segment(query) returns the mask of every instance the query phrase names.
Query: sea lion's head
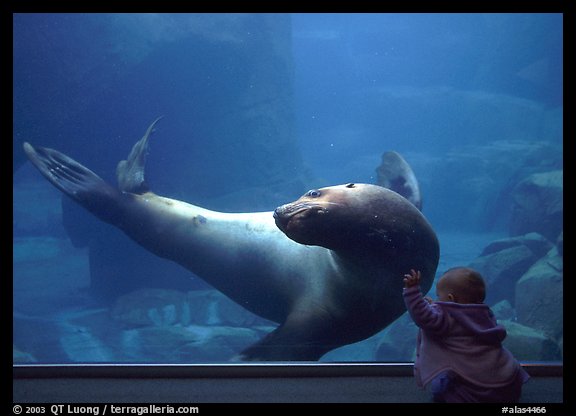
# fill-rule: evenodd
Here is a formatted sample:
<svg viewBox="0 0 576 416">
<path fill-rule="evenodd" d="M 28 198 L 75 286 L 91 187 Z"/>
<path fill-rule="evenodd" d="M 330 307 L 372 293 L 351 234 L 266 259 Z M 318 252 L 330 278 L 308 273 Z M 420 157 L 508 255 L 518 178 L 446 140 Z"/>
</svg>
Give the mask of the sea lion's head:
<svg viewBox="0 0 576 416">
<path fill-rule="evenodd" d="M 348 184 L 310 190 L 296 201 L 279 207 L 273 212 L 277 226 L 291 239 L 301 244 L 322 246 L 334 250 L 346 249 L 375 251 L 403 249 L 406 244 L 411 244 L 412 238 L 417 238 L 418 230 L 428 225 L 421 213 L 407 200 L 395 192 L 377 185 L 348 183 Z"/>
</svg>

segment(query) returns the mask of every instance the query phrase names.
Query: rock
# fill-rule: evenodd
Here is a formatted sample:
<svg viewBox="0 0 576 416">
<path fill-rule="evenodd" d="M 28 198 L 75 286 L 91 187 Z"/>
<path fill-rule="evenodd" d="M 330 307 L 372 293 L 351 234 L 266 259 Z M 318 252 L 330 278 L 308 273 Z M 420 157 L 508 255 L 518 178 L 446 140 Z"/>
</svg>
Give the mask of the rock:
<svg viewBox="0 0 576 416">
<path fill-rule="evenodd" d="M 259 332 L 251 329 L 215 326 L 209 327 L 192 325 L 185 327 L 176 326 L 170 327 L 149 327 L 125 330 L 122 336 L 121 343 L 123 351 L 134 360 L 143 361 L 189 363 L 216 362 L 228 361 L 248 346 L 259 340 Z"/>
<path fill-rule="evenodd" d="M 516 283 L 528 269 L 538 258 L 531 249 L 524 245 L 514 245 L 496 252 L 479 257 L 472 261 L 468 266 L 478 271 L 483 277 L 487 286 L 487 294 L 485 302 L 489 305 L 504 299 L 514 300 Z"/>
<path fill-rule="evenodd" d="M 27 352 L 22 351 L 13 344 L 13 363 L 26 363 L 37 362 L 33 355 Z"/>
<path fill-rule="evenodd" d="M 555 246 L 548 254 L 533 265 L 516 284 L 516 291 L 515 304 L 518 322 L 539 330 L 557 340 L 563 333 L 563 260 Z"/>
<path fill-rule="evenodd" d="M 61 255 L 64 250 L 64 241 L 60 239 L 49 237 L 29 237 L 27 238 L 14 238 L 13 243 L 13 259 L 14 263 L 29 262 L 34 262 L 54 259 Z"/>
<path fill-rule="evenodd" d="M 32 237 L 28 238 L 13 238 L 13 277 L 12 298 L 14 310 L 20 313 L 33 316 L 44 316 L 62 310 L 64 304 L 69 305 L 73 304 L 80 305 L 84 300 L 83 294 L 90 285 L 89 274 L 89 265 L 85 250 L 73 248 L 68 239 L 57 239 L 49 237 Z"/>
<path fill-rule="evenodd" d="M 408 313 L 405 313 L 381 333 L 378 345 L 376 346 L 375 361 L 413 361 L 415 357 L 415 352 L 417 340 L 418 328 L 411 319 Z"/>
<path fill-rule="evenodd" d="M 524 235 L 515 237 L 502 239 L 491 242 L 488 246 L 485 247 L 481 254 L 481 256 L 495 253 L 504 249 L 521 245 L 524 245 L 531 249 L 535 256 L 540 257 L 544 255 L 552 248 L 553 244 L 539 233 L 532 232 Z"/>
<path fill-rule="evenodd" d="M 324 362 L 368 362 L 376 360 L 375 355 L 376 348 L 379 342 L 382 331 L 362 341 L 347 345 L 341 347 L 330 351 L 323 356 L 319 361 Z M 387 358 L 382 361 L 395 361 L 391 358 Z"/>
<path fill-rule="evenodd" d="M 507 329 L 507 336 L 503 342 L 503 346 L 509 349 L 518 361 L 556 361 L 561 360 L 561 352 L 558 344 L 552 339 L 542 332 L 518 323 L 507 320 L 503 320 L 499 322 Z"/>
<path fill-rule="evenodd" d="M 66 354 L 67 362 L 112 362 L 116 361 L 117 357 L 115 350 L 111 345 L 107 345 L 104 340 L 100 338 L 88 327 L 71 327 L 61 328 L 60 341 L 63 352 Z"/>
<path fill-rule="evenodd" d="M 44 235 L 61 238 L 65 238 L 65 231 L 60 223 L 60 219 L 62 214 L 61 202 L 62 196 L 60 192 L 52 187 L 46 187 L 46 182 L 35 176 L 31 165 L 21 167 L 23 168 L 14 174 L 13 199 L 13 231 L 14 235 L 23 236 L 35 236 Z M 21 152 L 21 148 L 17 150 Z"/>
<path fill-rule="evenodd" d="M 495 304 L 491 308 L 497 320 L 511 320 L 515 318 L 515 312 L 508 300 L 503 300 Z"/>
<path fill-rule="evenodd" d="M 126 295 L 120 296 L 117 300 L 111 312 L 113 318 L 129 327 L 150 326 L 167 326 L 180 325 L 184 326 L 191 325 L 250 327 L 260 325 L 274 326 L 275 324 L 259 317 L 246 310 L 216 290 L 202 290 L 185 293 L 180 291 L 167 289 L 140 289 Z"/>
<path fill-rule="evenodd" d="M 485 137 L 476 144 L 465 145 L 461 140 L 455 139 L 451 143 L 459 143 L 446 150 L 440 158 L 430 155 L 416 155 L 404 154 L 417 176 L 424 193 L 424 212 L 434 223 L 443 224 L 456 230 L 463 229 L 481 232 L 503 229 L 509 229 L 512 201 L 512 190 L 521 180 L 534 173 L 548 172 L 555 169 L 562 169 L 562 147 L 543 141 L 534 141 L 532 137 L 525 140 L 501 140 L 487 141 Z M 440 201 L 450 201 L 449 207 Z M 531 229 L 519 234 L 535 231 Z M 510 137 L 516 136 L 511 132 Z M 556 236 L 549 238 L 553 241 Z"/>
<path fill-rule="evenodd" d="M 190 309 L 190 322 L 197 325 L 216 325 L 225 326 L 252 327 L 260 325 L 271 326 L 276 326 L 276 324 L 255 315 L 231 300 L 220 292 L 213 290 L 206 290 L 202 291 L 191 291 L 187 293 L 186 300 Z"/>
<path fill-rule="evenodd" d="M 120 296 L 111 310 L 111 315 L 113 319 L 131 327 L 146 326 L 169 326 L 179 323 L 185 325 L 190 324 L 190 313 L 186 299 L 185 293 L 179 291 L 166 289 L 140 289 L 126 295 Z"/>
<path fill-rule="evenodd" d="M 21 354 L 28 354 L 32 357 L 41 362 L 66 362 L 67 358 L 61 347 L 60 340 L 60 329 L 58 325 L 50 320 L 20 314 L 19 312 L 13 311 L 13 345 L 15 350 L 12 355 L 22 358 L 26 358 Z"/>
<path fill-rule="evenodd" d="M 532 174 L 518 184 L 512 192 L 513 210 L 510 225 L 510 235 L 518 235 L 536 231 L 553 241 L 555 241 L 563 228 L 563 169 L 549 172 Z"/>
<path fill-rule="evenodd" d="M 407 313 L 405 313 L 388 327 L 369 338 L 363 341 L 345 346 L 331 351 L 322 357 L 321 361 L 326 362 L 367 361 L 396 362 L 408 362 L 414 360 L 417 340 L 418 328 Z"/>
<path fill-rule="evenodd" d="M 62 311 L 57 317 L 59 343 L 66 357 L 66 361 L 73 362 L 116 362 L 125 360 L 123 353 L 118 347 L 118 335 L 123 329 L 122 325 L 111 319 L 109 309 L 101 306 L 97 308 L 71 309 Z"/>
<path fill-rule="evenodd" d="M 224 325 L 190 325 L 191 315 L 195 310 L 188 301 L 187 293 L 155 289 L 146 289 L 119 298 L 113 309 L 102 307 L 90 309 L 84 308 L 64 308 L 48 318 L 36 317 L 15 313 L 14 320 L 14 339 L 13 356 L 14 362 L 30 362 L 34 361 L 64 363 L 77 362 L 202 362 L 220 362 L 228 360 L 272 331 L 276 325 L 259 323 L 251 328 L 236 327 Z M 225 308 L 231 304 L 242 309 L 220 295 L 222 299 L 217 296 L 203 296 L 207 299 L 204 305 L 196 304 L 213 310 L 203 314 L 203 319 L 210 316 L 219 317 L 214 312 L 220 310 L 224 315 L 233 310 Z M 213 295 L 214 290 L 204 295 Z M 219 321 L 213 318 L 212 323 Z"/>
</svg>

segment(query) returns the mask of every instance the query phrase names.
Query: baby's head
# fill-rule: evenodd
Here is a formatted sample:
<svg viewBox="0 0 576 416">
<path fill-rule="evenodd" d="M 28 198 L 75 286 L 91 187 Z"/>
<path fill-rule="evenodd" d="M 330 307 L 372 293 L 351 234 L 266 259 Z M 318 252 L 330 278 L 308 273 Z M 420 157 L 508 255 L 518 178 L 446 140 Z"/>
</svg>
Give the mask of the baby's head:
<svg viewBox="0 0 576 416">
<path fill-rule="evenodd" d="M 436 285 L 437 296 L 439 301 L 452 302 L 464 304 L 479 304 L 484 302 L 486 292 L 484 280 L 478 272 L 472 269 L 464 267 L 456 267 L 448 270 L 441 276 Z"/>
</svg>

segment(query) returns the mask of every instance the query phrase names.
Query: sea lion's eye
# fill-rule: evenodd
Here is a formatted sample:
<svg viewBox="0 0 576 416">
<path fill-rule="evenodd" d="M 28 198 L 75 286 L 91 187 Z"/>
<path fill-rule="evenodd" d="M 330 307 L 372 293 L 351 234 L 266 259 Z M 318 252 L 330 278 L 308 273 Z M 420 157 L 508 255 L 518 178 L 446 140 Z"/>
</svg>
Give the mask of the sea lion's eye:
<svg viewBox="0 0 576 416">
<path fill-rule="evenodd" d="M 315 198 L 320 196 L 321 194 L 322 193 L 318 190 L 311 190 L 306 193 L 306 196 Z"/>
</svg>

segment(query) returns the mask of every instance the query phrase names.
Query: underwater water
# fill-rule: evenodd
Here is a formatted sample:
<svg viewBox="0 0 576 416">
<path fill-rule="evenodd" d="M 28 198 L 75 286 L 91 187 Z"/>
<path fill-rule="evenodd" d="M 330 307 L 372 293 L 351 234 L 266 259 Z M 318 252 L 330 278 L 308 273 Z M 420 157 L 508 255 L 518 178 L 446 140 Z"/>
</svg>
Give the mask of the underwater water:
<svg viewBox="0 0 576 416">
<path fill-rule="evenodd" d="M 24 141 L 62 151 L 115 185 L 115 168 L 154 119 L 163 114 L 150 145 L 145 179 L 155 193 L 222 212 L 268 212 L 301 196 L 306 190 L 344 183 L 374 183 L 383 152 L 393 150 L 401 154 L 415 172 L 423 197 L 423 213 L 439 236 L 440 256 L 436 277 L 455 265 L 471 266 L 481 272 L 488 286 L 487 302 L 509 333 L 504 344 L 522 361 L 561 361 L 563 356 L 563 81 L 562 14 L 440 14 L 14 14 L 13 363 L 128 362 L 192 363 L 227 362 L 279 325 L 251 313 L 182 267 L 151 254 L 110 225 L 96 219 L 49 184 L 27 160 L 21 146 Z M 322 357 L 322 361 L 413 361 L 417 329 L 406 314 L 366 340 L 332 350 Z"/>
</svg>

